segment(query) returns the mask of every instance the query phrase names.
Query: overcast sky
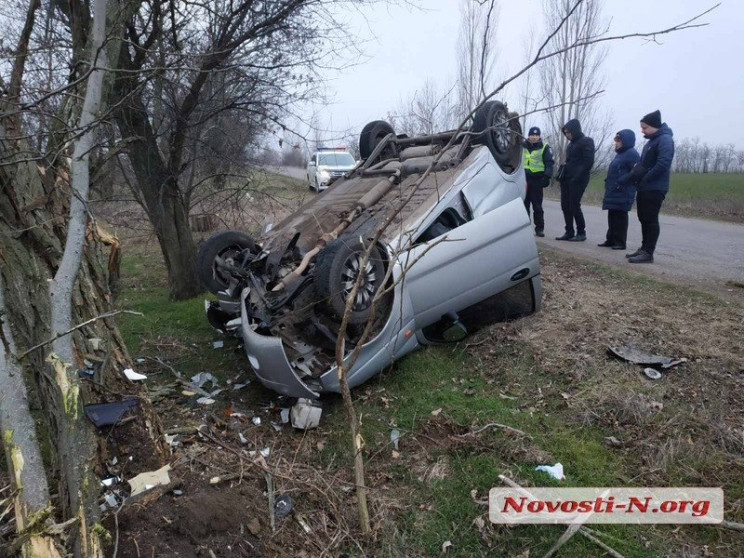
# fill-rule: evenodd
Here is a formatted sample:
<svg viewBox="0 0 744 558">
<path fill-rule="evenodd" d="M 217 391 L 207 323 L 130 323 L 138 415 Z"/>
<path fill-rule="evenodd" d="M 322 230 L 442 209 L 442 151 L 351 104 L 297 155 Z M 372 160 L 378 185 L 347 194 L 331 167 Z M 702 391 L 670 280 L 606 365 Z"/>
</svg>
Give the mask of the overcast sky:
<svg viewBox="0 0 744 558">
<path fill-rule="evenodd" d="M 611 43 L 604 67 L 607 83 L 600 104 L 613 115 L 615 129 L 630 128 L 637 132 L 642 115 L 658 108 L 677 139 L 698 137 L 709 144 L 734 142 L 740 150 L 744 147 L 744 72 L 741 68 L 741 26 L 744 19 L 744 0 L 723 0 L 722 4 L 704 19 L 709 26 L 660 36 L 657 44 L 641 39 L 630 39 Z M 345 15 L 348 28 L 361 38 L 366 59 L 340 73 L 329 73 L 328 92 L 331 103 L 306 109 L 308 114 L 315 110 L 322 126 L 331 131 L 349 129 L 359 131 L 367 121 L 379 119 L 418 90 L 427 79 L 434 80 L 443 88 L 453 86 L 456 73 L 456 48 L 460 24 L 460 0 L 420 0 L 419 9 L 398 5 L 378 5 L 359 14 Z M 684 21 L 715 4 L 715 0 L 605 0 L 603 12 L 613 34 L 659 30 Z M 543 39 L 542 0 L 500 0 L 496 75 L 509 75 L 519 69 L 525 61 L 525 45 L 531 33 Z M 520 86 L 509 87 L 503 98 L 514 110 L 519 104 Z M 545 125 L 539 118 L 530 124 Z"/>
</svg>

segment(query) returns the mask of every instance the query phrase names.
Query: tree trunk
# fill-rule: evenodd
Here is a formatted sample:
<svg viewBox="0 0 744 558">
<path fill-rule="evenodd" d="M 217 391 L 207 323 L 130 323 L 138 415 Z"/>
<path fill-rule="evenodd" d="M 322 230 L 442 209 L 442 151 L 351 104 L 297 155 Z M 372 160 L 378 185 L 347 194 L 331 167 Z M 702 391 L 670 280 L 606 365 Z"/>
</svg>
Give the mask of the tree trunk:
<svg viewBox="0 0 744 558">
<path fill-rule="evenodd" d="M 0 193 L 0 274 L 7 319 L 18 352 L 24 351 L 51 338 L 51 310 L 49 286 L 59 266 L 67 233 L 66 216 L 69 212 L 70 190 L 63 171 L 55 181 L 52 168 L 43 168 L 21 157 L 29 151 L 26 145 L 9 143 L 6 138 L 4 122 L 0 120 Z M 51 515 L 58 521 L 69 519 L 75 508 L 72 501 L 80 496 L 89 508 L 95 505 L 100 492 L 98 481 L 77 487 L 68 477 L 71 454 L 76 452 L 83 456 L 87 471 L 100 474 L 106 471 L 102 453 L 106 451 L 106 433 L 102 439 L 82 413 L 76 415 L 73 425 L 81 434 L 81 442 L 72 446 L 61 435 L 67 423 L 63 398 L 56 379 L 58 370 L 44 360 L 49 344 L 20 359 L 28 394 L 26 402 L 31 409 L 43 410 L 46 427 L 35 431 L 38 438 L 51 446 L 51 463 L 46 463 L 48 483 L 60 486 L 59 504 Z M 159 421 L 142 391 L 124 377 L 121 371 L 131 362 L 112 317 L 96 321 L 72 333 L 73 346 L 72 367 L 64 371 L 61 378 L 71 378 L 86 360 L 94 364 L 94 379 L 81 384 L 78 396 L 79 405 L 112 400 L 112 394 L 138 394 L 141 402 L 133 427 L 150 435 L 139 443 L 152 448 L 151 455 L 164 455 L 162 443 L 155 441 L 160 431 Z M 118 242 L 93 224 L 87 227 L 80 269 L 72 293 L 72 323 L 77 324 L 112 310 L 112 281 L 118 260 Z M 4 414 L 2 429 L 13 429 L 16 446 L 18 433 L 24 431 L 33 437 L 33 429 L 6 426 Z M 7 105 L 0 99 L 0 113 L 8 111 Z M 6 362 L 9 357 L 8 343 L 4 343 Z M 133 464 L 127 470 L 136 474 L 138 466 Z M 30 455 L 23 455 L 27 464 L 35 458 Z M 8 419 L 14 421 L 20 417 L 14 412 Z"/>
</svg>

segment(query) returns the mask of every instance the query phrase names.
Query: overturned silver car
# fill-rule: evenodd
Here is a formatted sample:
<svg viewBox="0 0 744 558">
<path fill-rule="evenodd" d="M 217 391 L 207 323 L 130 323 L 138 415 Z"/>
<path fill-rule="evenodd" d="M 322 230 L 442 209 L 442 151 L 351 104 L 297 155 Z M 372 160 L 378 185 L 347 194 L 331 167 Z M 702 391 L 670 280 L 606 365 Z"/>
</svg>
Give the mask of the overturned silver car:
<svg viewBox="0 0 744 558">
<path fill-rule="evenodd" d="M 360 137 L 361 164 L 257 240 L 235 230 L 216 234 L 200 247 L 197 267 L 203 282 L 219 299 L 208 304 L 207 315 L 214 327 L 242 336 L 250 364 L 263 385 L 288 396 L 312 398 L 340 390 L 334 355 L 344 313 L 348 323 L 344 336 L 344 359 L 358 346 L 358 358 L 346 375 L 350 386 L 355 387 L 422 344 L 456 341 L 485 324 L 539 310 L 541 295 L 540 268 L 536 246 L 523 201 L 525 182 L 521 159 L 521 130 L 517 119 L 501 102 L 488 102 L 477 111 L 470 130 L 417 137 L 397 136 L 388 124 L 378 120 L 365 126 Z"/>
</svg>

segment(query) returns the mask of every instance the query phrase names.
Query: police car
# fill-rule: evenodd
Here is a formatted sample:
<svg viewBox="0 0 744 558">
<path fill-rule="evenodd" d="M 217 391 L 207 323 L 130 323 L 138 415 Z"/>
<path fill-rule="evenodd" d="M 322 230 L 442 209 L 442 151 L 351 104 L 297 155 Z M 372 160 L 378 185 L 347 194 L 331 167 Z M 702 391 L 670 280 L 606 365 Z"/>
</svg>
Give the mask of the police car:
<svg viewBox="0 0 744 558">
<path fill-rule="evenodd" d="M 356 166 L 356 161 L 352 155 L 343 147 L 328 148 L 326 147 L 319 147 L 317 151 L 313 154 L 308 164 L 306 176 L 309 188 L 314 191 L 319 192 L 326 189 L 331 182 L 343 176 L 350 171 Z"/>
</svg>

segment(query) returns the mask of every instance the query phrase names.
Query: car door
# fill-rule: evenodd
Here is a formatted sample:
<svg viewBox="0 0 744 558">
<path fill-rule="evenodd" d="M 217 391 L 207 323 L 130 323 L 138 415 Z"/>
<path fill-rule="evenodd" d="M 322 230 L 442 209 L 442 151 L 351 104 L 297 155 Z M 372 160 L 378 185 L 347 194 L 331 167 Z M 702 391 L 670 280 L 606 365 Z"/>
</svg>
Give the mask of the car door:
<svg viewBox="0 0 744 558">
<path fill-rule="evenodd" d="M 490 199 L 495 201 L 496 207 L 483 206 L 483 200 L 468 199 L 467 192 L 484 192 L 484 187 L 463 188 L 459 194 L 475 215 L 473 219 L 446 233 L 414 247 L 397 258 L 405 273 L 404 287 L 413 306 L 417 329 L 438 321 L 447 311 L 458 311 L 505 290 L 525 279 L 539 273 L 539 261 L 531 224 L 518 190 L 519 186 L 513 180 L 504 180 L 503 173 L 494 165 L 483 166 L 467 185 L 483 181 L 490 186 Z M 477 202 L 478 210 L 472 207 Z"/>
</svg>

